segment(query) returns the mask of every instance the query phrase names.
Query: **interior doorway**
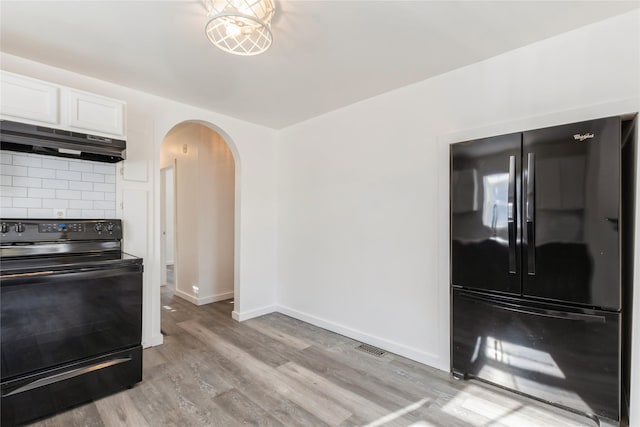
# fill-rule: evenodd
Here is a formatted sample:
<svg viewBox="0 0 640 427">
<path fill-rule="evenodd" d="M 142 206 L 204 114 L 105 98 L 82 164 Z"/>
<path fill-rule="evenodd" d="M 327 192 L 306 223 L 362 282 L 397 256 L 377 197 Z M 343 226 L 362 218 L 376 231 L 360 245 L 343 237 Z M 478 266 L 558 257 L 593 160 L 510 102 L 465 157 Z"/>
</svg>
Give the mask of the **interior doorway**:
<svg viewBox="0 0 640 427">
<path fill-rule="evenodd" d="M 224 137 L 209 127 L 195 122 L 184 122 L 177 125 L 168 132 L 161 146 L 160 157 L 160 217 L 161 276 L 163 301 L 163 309 L 168 310 L 172 304 L 167 304 L 174 296 L 198 305 L 227 300 L 233 303 L 235 295 L 235 158 Z"/>
<path fill-rule="evenodd" d="M 176 209 L 175 196 L 175 171 L 176 167 L 174 159 L 174 164 L 165 167 L 161 169 L 161 264 L 161 285 L 165 285 L 175 292 L 177 276 L 175 271 L 176 267 L 175 262 L 175 254 L 176 250 L 175 245 L 176 240 L 175 235 L 175 213 Z"/>
</svg>

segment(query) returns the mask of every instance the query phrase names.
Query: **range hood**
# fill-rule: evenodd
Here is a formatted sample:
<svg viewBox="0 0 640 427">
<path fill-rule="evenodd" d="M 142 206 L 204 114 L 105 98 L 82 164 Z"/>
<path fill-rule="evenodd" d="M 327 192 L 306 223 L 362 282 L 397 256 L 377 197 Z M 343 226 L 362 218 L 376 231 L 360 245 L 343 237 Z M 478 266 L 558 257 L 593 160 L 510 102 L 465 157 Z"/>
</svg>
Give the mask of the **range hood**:
<svg viewBox="0 0 640 427">
<path fill-rule="evenodd" d="M 5 120 L 0 120 L 0 149 L 5 150 L 23 152 L 62 157 L 113 163 L 118 162 L 125 159 L 126 141 L 99 136 L 74 132 Z"/>
</svg>

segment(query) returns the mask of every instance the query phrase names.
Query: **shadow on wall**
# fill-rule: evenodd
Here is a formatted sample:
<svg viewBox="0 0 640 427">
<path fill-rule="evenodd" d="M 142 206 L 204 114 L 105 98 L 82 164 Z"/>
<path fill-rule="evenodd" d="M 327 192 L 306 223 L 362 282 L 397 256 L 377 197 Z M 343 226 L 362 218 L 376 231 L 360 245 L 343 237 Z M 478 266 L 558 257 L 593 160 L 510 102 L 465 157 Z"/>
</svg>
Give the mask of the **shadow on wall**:
<svg viewBox="0 0 640 427">
<path fill-rule="evenodd" d="M 177 125 L 168 132 L 161 146 L 160 167 L 163 171 L 173 168 L 173 198 L 175 204 L 173 211 L 162 202 L 161 222 L 173 220 L 174 227 L 162 227 L 163 231 L 173 229 L 174 238 L 164 238 L 162 248 L 163 269 L 169 264 L 174 265 L 174 278 L 175 294 L 197 305 L 201 305 L 234 297 L 234 220 L 235 164 L 233 154 L 222 136 L 206 126 L 197 123 L 185 122 Z M 174 247 L 166 249 L 173 242 Z M 161 193 L 167 195 L 163 187 Z"/>
</svg>

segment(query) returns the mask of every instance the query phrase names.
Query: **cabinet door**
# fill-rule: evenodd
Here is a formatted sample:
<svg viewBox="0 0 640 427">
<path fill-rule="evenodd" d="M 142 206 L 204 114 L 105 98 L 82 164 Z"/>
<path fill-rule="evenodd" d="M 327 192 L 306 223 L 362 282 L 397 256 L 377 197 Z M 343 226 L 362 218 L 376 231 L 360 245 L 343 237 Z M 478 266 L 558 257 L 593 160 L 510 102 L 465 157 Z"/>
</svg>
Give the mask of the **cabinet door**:
<svg viewBox="0 0 640 427">
<path fill-rule="evenodd" d="M 452 167 L 451 178 L 451 268 L 452 285 L 457 286 L 518 294 L 521 290 L 520 283 L 521 278 L 518 210 L 520 173 L 521 134 L 511 134 L 484 139 L 455 144 L 451 148 Z"/>
<path fill-rule="evenodd" d="M 49 125 L 59 123 L 59 89 L 55 85 L 6 72 L 1 72 L 0 75 L 1 86 L 0 111 L 3 117 L 12 120 L 36 122 Z"/>
<path fill-rule="evenodd" d="M 95 132 L 107 134 L 111 136 L 122 137 L 125 135 L 124 123 L 125 105 L 123 102 L 117 100 L 79 91 L 68 89 L 65 93 L 66 102 L 68 110 L 67 125 L 71 128 L 79 129 L 83 132 Z"/>
</svg>

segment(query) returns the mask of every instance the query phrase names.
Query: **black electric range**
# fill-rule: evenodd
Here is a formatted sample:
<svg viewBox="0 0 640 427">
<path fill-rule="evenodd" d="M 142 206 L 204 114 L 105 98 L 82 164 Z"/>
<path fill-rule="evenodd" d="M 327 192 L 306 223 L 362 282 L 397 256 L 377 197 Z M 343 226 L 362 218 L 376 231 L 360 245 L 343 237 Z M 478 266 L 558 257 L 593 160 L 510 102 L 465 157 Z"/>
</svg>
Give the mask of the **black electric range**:
<svg viewBox="0 0 640 427">
<path fill-rule="evenodd" d="M 2 426 L 22 424 L 132 386 L 142 380 L 142 259 L 122 252 L 122 224 L 120 220 L 52 219 L 1 219 L 0 224 L 0 276 L 1 380 Z"/>
</svg>

